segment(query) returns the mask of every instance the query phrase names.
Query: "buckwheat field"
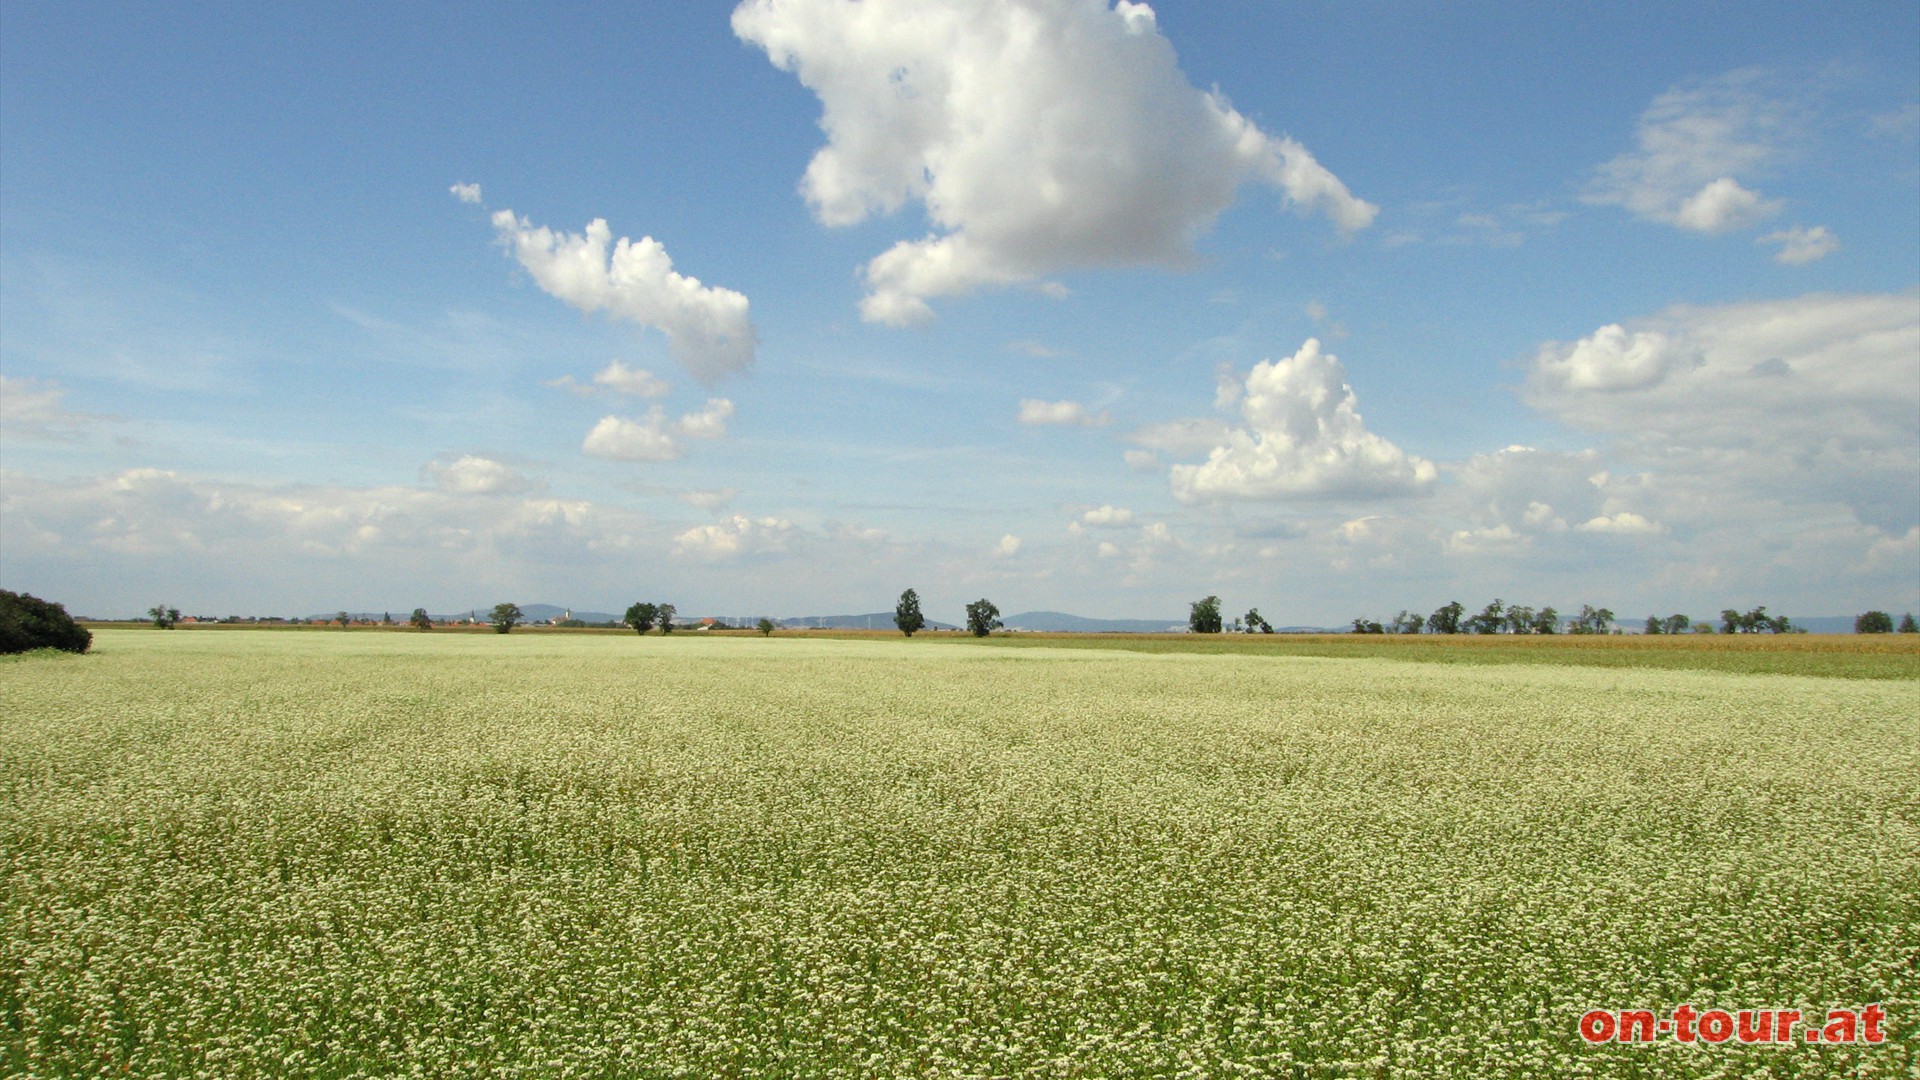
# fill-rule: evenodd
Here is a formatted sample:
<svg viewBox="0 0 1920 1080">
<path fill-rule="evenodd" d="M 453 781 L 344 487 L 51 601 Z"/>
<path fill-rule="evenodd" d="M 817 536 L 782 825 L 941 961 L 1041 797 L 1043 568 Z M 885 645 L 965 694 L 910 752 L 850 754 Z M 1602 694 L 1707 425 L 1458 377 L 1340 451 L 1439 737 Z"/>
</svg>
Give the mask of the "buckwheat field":
<svg viewBox="0 0 1920 1080">
<path fill-rule="evenodd" d="M 1914 1076 L 1920 1056 L 1920 681 L 1610 667 L 985 647 L 967 642 L 603 635 L 100 631 L 92 656 L 24 656 L 0 667 L 0 1072 L 18 1076 L 1759 1077 Z M 1587 1008 L 1674 1007 L 1886 1007 L 1892 1036 L 1880 1046 L 1585 1045 L 1576 1026 Z"/>
</svg>

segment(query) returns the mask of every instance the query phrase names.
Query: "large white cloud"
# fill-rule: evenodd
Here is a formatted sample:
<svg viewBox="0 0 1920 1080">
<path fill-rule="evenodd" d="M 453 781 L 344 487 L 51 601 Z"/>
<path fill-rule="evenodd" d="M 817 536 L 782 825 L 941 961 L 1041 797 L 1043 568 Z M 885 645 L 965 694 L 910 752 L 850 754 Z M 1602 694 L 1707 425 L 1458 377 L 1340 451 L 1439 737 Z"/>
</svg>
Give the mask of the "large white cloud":
<svg viewBox="0 0 1920 1080">
<path fill-rule="evenodd" d="M 1778 213 L 1784 204 L 1741 185 L 1740 179 L 1782 160 L 1802 121 L 1792 103 L 1769 92 L 1769 80 L 1763 71 L 1744 70 L 1674 89 L 1656 98 L 1639 120 L 1635 148 L 1602 165 L 1586 197 L 1593 203 L 1618 205 L 1643 218 L 1695 231 L 1714 233 L 1747 227 Z"/>
<path fill-rule="evenodd" d="M 1729 501 L 1799 507 L 1802 521 L 1819 505 L 1847 507 L 1859 521 L 1898 534 L 1920 519 L 1920 514 L 1920 310 L 1920 292 L 1898 294 L 1828 295 L 1708 307 L 1676 306 L 1650 319 L 1603 329 L 1597 337 L 1629 342 L 1658 339 L 1661 353 L 1688 357 L 1685 363 L 1662 365 L 1660 377 L 1643 377 L 1649 365 L 1626 365 L 1640 376 L 1571 378 L 1570 351 L 1550 345 L 1537 356 L 1523 395 L 1528 404 L 1583 430 L 1610 437 L 1615 454 L 1658 475 L 1676 513 L 1684 512 L 1682 490 L 1729 516 Z"/>
<path fill-rule="evenodd" d="M 1192 240 L 1231 204 L 1241 183 L 1254 178 L 1279 189 L 1299 210 L 1323 212 L 1344 232 L 1370 225 L 1377 208 L 1355 197 L 1296 140 L 1265 134 L 1218 95 L 1191 87 L 1147 4 L 1119 0 L 1112 8 L 1097 0 L 746 0 L 733 13 L 733 29 L 820 97 L 827 140 L 807 169 L 800 188 L 821 222 L 844 226 L 918 201 L 935 228 L 926 238 L 902 241 L 867 264 L 863 318 L 899 326 L 931 319 L 927 299 L 1027 281 L 1077 266 L 1181 265 L 1192 260 Z"/>
<path fill-rule="evenodd" d="M 1228 429 L 1224 441 L 1212 448 L 1204 464 L 1174 466 L 1171 471 L 1173 494 L 1183 502 L 1223 499 L 1272 499 L 1292 497 L 1372 497 L 1415 493 L 1429 488 L 1437 475 L 1435 466 L 1366 430 L 1339 359 L 1322 351 L 1319 340 L 1309 338 L 1293 356 L 1257 363 L 1243 381 L 1229 379 L 1221 384 L 1221 403 L 1234 405 L 1246 427 Z"/>
<path fill-rule="evenodd" d="M 660 330 L 667 336 L 670 354 L 698 378 L 709 381 L 746 368 L 753 362 L 757 340 L 745 295 L 677 273 L 661 242 L 649 237 L 612 241 L 609 225 L 600 218 L 589 223 L 584 234 L 558 232 L 516 216 L 511 210 L 497 211 L 491 219 L 499 237 L 542 290 L 584 312 L 606 311 L 609 315 Z"/>
</svg>

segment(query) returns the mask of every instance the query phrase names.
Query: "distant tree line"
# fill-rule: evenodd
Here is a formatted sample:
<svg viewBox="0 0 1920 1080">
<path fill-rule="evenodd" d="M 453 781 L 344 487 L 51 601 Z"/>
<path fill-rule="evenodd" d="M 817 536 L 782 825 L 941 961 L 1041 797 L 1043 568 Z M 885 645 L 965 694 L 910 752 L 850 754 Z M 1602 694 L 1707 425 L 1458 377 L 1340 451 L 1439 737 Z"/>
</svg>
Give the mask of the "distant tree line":
<svg viewBox="0 0 1920 1080">
<path fill-rule="evenodd" d="M 1508 634 L 1515 635 L 1606 634 L 1615 633 L 1615 614 L 1608 608 L 1582 605 L 1579 614 L 1564 618 L 1555 606 L 1536 608 L 1527 605 L 1506 603 L 1503 599 L 1496 598 L 1475 615 L 1467 616 L 1465 607 L 1458 601 L 1451 601 L 1424 617 L 1413 611 L 1404 609 L 1386 624 L 1361 617 L 1352 621 L 1352 632 L 1367 634 Z"/>
<path fill-rule="evenodd" d="M 1577 614 L 1564 617 L 1554 606 L 1535 608 L 1496 599 L 1472 616 L 1458 600 L 1447 603 L 1424 617 L 1405 608 L 1387 622 L 1361 617 L 1353 619 L 1348 631 L 1356 634 L 1601 635 L 1622 633 L 1612 609 L 1583 604 Z M 1648 616 L 1642 634 L 1674 634 L 1805 633 L 1785 616 L 1769 616 L 1764 605 L 1743 612 L 1732 608 L 1722 611 L 1718 628 L 1712 619 L 1695 620 L 1686 615 Z M 1211 595 L 1191 603 L 1188 628 L 1192 633 L 1273 633 L 1272 627 L 1254 607 L 1242 618 L 1223 624 L 1221 598 Z M 1886 612 L 1872 611 L 1855 619 L 1856 633 L 1894 633 L 1895 623 Z M 1898 632 L 1920 632 L 1912 613 L 1899 620 Z"/>
<path fill-rule="evenodd" d="M 1423 616 L 1405 608 L 1386 623 L 1360 616 L 1351 621 L 1350 632 L 1360 634 L 1584 635 L 1621 633 L 1613 610 L 1583 604 L 1578 614 L 1564 618 L 1552 605 L 1537 609 L 1496 598 L 1471 617 L 1459 601 L 1452 601 Z M 1743 612 L 1729 607 L 1721 612 L 1719 623 L 1682 614 L 1648 616 L 1640 632 L 1647 635 L 1706 634 L 1806 633 L 1784 616 L 1769 616 L 1764 605 Z M 376 620 L 339 611 L 333 618 L 225 617 L 184 617 L 179 608 L 161 604 L 148 609 L 147 618 L 155 628 L 170 629 L 184 621 L 229 624 L 278 624 L 397 625 L 390 611 Z M 1194 633 L 1275 633 L 1272 624 L 1255 607 L 1227 623 L 1221 599 L 1216 594 L 1191 602 L 1187 629 Z M 591 623 L 569 617 L 553 624 L 568 627 L 629 627 L 643 636 L 657 627 L 662 634 L 674 633 L 677 610 L 674 604 L 641 602 L 631 605 L 620 622 Z M 1896 623 L 1888 612 L 1873 609 L 1854 618 L 1855 633 L 1920 633 L 1920 626 L 1910 611 Z M 893 615 L 896 628 L 909 637 L 927 626 L 917 591 L 909 587 L 900 596 Z M 983 637 L 1004 626 L 997 606 L 983 598 L 966 605 L 967 632 Z M 517 604 L 503 602 L 493 607 L 487 620 L 496 633 L 507 634 L 527 620 Z M 24 594 L 0 592 L 13 605 L 11 617 L 26 626 L 28 604 L 47 604 Z M 769 636 L 778 628 L 771 619 L 762 617 L 756 624 L 705 621 L 724 629 L 752 629 Z M 431 630 L 437 622 L 422 606 L 414 608 L 405 624 L 420 631 Z M 73 621 L 59 604 L 50 604 L 60 620 Z M 478 624 L 477 611 L 454 623 Z"/>
</svg>

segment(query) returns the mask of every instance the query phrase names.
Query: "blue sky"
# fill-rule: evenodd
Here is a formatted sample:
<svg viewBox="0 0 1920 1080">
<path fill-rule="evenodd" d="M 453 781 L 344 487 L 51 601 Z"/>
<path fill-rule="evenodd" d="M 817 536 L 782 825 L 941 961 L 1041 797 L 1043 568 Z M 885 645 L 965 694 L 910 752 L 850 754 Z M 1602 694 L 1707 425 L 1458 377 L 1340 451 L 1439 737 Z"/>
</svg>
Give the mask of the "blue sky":
<svg viewBox="0 0 1920 1080">
<path fill-rule="evenodd" d="M 1701 615 L 1758 604 L 1806 616 L 1920 608 L 1920 55 L 1920 10 L 1910 4 L 1472 5 L 771 0 L 741 5 L 564 6 L 8 4 L 0 54 L 0 579 L 88 614 L 128 614 L 160 601 L 212 614 L 468 606 L 501 598 L 615 611 L 642 597 L 713 615 L 878 610 L 911 585 L 949 622 L 969 599 L 1100 616 L 1174 618 L 1208 592 L 1281 623 L 1336 623 L 1463 600 Z"/>
</svg>

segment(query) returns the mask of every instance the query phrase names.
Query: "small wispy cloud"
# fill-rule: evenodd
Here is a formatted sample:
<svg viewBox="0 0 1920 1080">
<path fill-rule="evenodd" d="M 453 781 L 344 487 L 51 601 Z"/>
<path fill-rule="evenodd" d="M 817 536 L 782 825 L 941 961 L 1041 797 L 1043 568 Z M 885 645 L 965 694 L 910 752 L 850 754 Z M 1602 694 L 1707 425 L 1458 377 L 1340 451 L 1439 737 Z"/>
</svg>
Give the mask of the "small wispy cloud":
<svg viewBox="0 0 1920 1080">
<path fill-rule="evenodd" d="M 1817 261 L 1839 249 L 1840 241 L 1824 225 L 1808 228 L 1797 226 L 1774 232 L 1760 238 L 1755 242 L 1761 244 L 1778 244 L 1781 248 L 1774 256 L 1774 261 L 1788 265 L 1802 265 Z"/>
<path fill-rule="evenodd" d="M 88 424 L 98 418 L 66 410 L 61 403 L 67 391 L 53 382 L 27 377 L 10 377 L 0 374 L 0 430 L 12 437 L 65 441 L 76 438 Z"/>
<path fill-rule="evenodd" d="M 1111 416 L 1104 411 L 1096 413 L 1080 402 L 1069 400 L 1050 402 L 1038 399 L 1022 399 L 1017 418 L 1019 422 L 1031 426 L 1077 426 L 1092 427 L 1103 426 L 1110 422 Z"/>
<path fill-rule="evenodd" d="M 1007 349 L 1018 354 L 1038 359 L 1053 359 L 1069 356 L 1068 352 L 1028 339 L 1023 339 L 1008 343 Z"/>
<path fill-rule="evenodd" d="M 1750 68 L 1671 90 L 1655 99 L 1640 119 L 1634 150 L 1621 154 L 1600 167 L 1586 198 L 1590 203 L 1621 206 L 1638 217 L 1692 231 L 1716 233 L 1748 227 L 1779 213 L 1784 204 L 1742 184 L 1741 179 L 1781 161 L 1803 122 L 1790 101 L 1767 92 L 1769 81 L 1764 72 Z"/>
</svg>

